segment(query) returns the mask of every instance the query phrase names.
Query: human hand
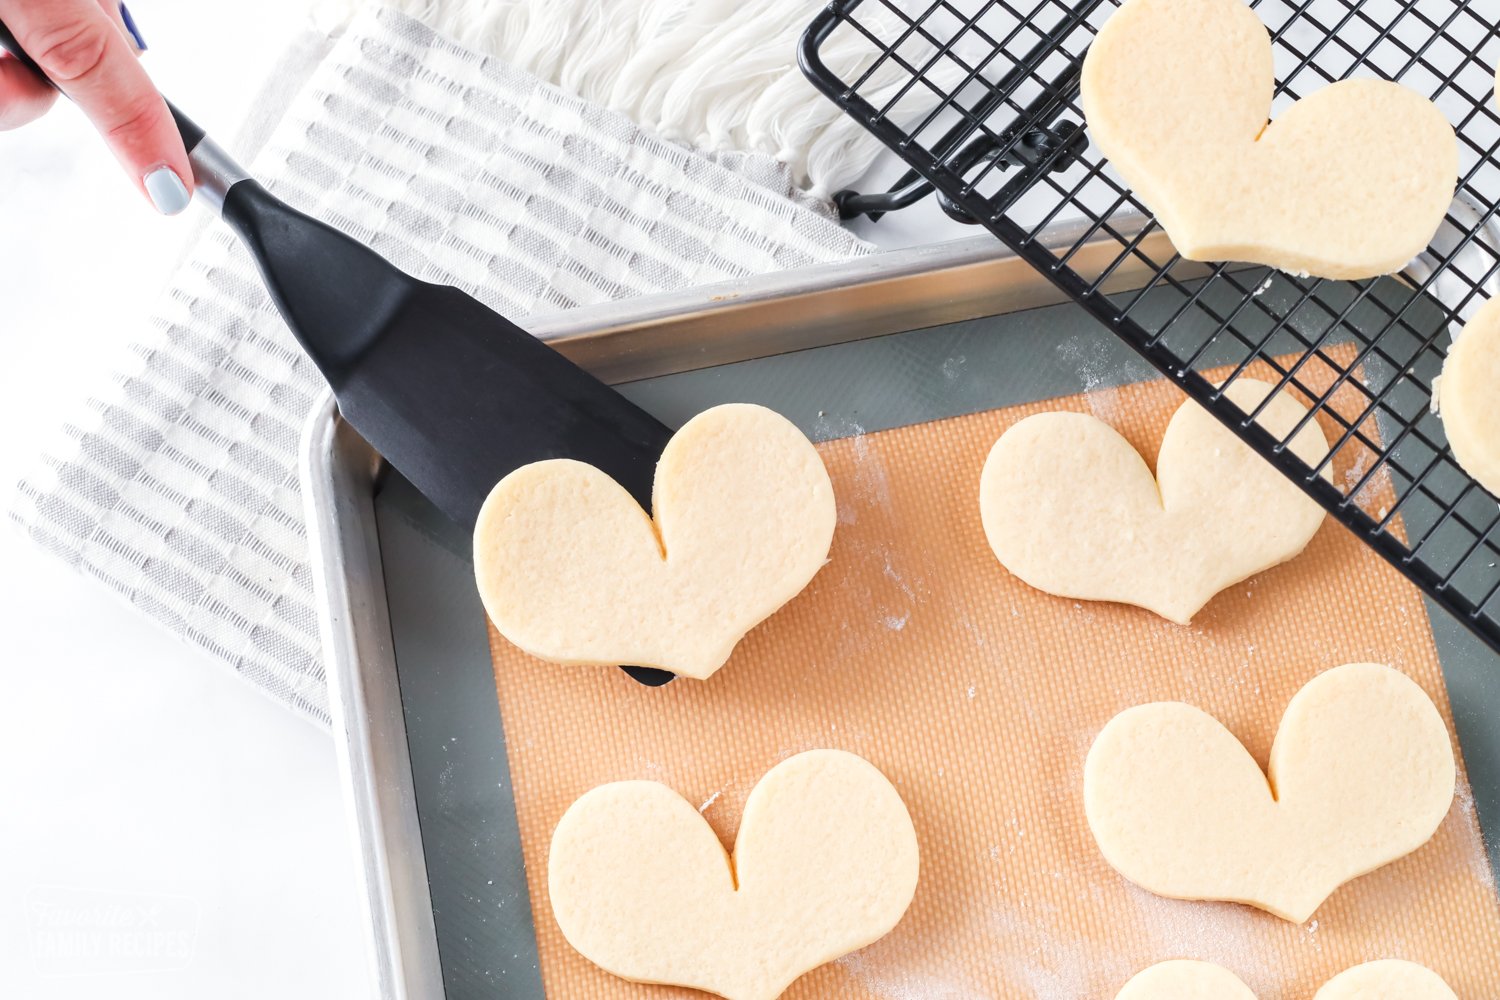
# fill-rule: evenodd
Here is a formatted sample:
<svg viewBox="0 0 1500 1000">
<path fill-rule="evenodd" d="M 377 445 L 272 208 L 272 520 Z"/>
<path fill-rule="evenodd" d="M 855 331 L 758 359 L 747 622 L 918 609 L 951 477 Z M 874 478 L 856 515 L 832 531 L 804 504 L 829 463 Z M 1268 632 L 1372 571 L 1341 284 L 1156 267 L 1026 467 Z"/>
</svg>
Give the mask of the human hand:
<svg viewBox="0 0 1500 1000">
<path fill-rule="evenodd" d="M 175 214 L 186 208 L 191 196 L 192 172 L 184 145 L 164 100 L 157 92 L 136 56 L 144 47 L 124 6 L 116 0 L 0 0 L 0 19 L 57 87 L 83 110 L 140 189 L 162 214 Z M 56 92 L 19 61 L 0 52 L 0 130 L 14 128 L 40 117 L 55 101 Z"/>
</svg>

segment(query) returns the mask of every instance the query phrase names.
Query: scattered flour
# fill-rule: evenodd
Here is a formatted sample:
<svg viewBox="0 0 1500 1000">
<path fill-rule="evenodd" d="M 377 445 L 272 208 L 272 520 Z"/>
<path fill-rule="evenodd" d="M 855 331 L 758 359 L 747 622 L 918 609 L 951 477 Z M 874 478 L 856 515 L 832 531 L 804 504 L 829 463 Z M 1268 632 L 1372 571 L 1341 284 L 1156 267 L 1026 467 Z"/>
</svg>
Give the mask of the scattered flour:
<svg viewBox="0 0 1500 1000">
<path fill-rule="evenodd" d="M 904 972 L 891 968 L 889 963 L 872 961 L 868 956 L 871 951 L 879 947 L 878 943 L 870 948 L 838 959 L 837 963 L 861 983 L 866 989 L 884 1000 L 968 1000 L 973 995 L 968 985 L 952 982 L 932 973 L 916 971 Z"/>
<path fill-rule="evenodd" d="M 993 935 L 1005 944 L 997 951 L 997 964 L 1003 972 L 1007 985 L 1021 985 L 1028 1000 L 1077 1000 L 1095 995 L 1091 985 L 1101 977 L 1122 983 L 1135 971 L 1119 956 L 1101 954 L 1098 942 L 1062 928 L 1052 932 L 1042 929 L 1029 917 L 1013 911 L 997 911 L 991 915 Z"/>
<path fill-rule="evenodd" d="M 1163 955 L 1209 958 L 1235 971 L 1259 994 L 1273 995 L 1272 986 L 1279 988 L 1280 983 L 1252 981 L 1254 975 L 1269 975 L 1269 968 L 1275 964 L 1262 936 L 1255 931 L 1274 918 L 1248 907 L 1230 903 L 1181 901 L 1160 897 L 1134 886 L 1128 886 L 1129 897 L 1135 911 L 1131 923 L 1148 934 L 1151 952 Z"/>
<path fill-rule="evenodd" d="M 852 439 L 856 455 L 855 488 L 850 495 L 843 493 L 836 496 L 838 523 L 851 524 L 856 522 L 861 507 L 889 505 L 889 480 L 883 461 L 871 449 L 867 439 L 865 427 L 858 421 L 845 417 L 832 417 L 820 410 L 813 428 L 815 440 Z"/>
<path fill-rule="evenodd" d="M 976 647 L 983 648 L 986 644 L 986 637 L 980 630 L 977 624 L 972 621 L 965 612 L 961 619 L 961 623 L 964 628 L 973 637 Z"/>
<path fill-rule="evenodd" d="M 1473 875 L 1493 892 L 1496 886 L 1494 875 L 1478 818 L 1472 789 L 1467 781 L 1460 781 L 1456 787 L 1454 810 L 1460 818 L 1470 839 L 1482 847 L 1473 851 L 1468 859 Z"/>
<path fill-rule="evenodd" d="M 883 575 L 894 582 L 907 597 L 915 600 L 919 600 L 919 591 L 924 589 L 923 582 L 919 576 L 914 585 L 906 580 L 904 576 L 895 569 L 891 553 L 887 551 L 884 559 Z"/>
<path fill-rule="evenodd" d="M 1357 486 L 1368 470 L 1371 454 L 1367 451 L 1361 450 L 1357 455 L 1355 461 L 1344 474 L 1345 485 L 1344 490 L 1346 495 L 1350 494 Z"/>
<path fill-rule="evenodd" d="M 853 437 L 856 458 L 855 477 L 855 499 L 865 507 L 890 507 L 890 489 L 888 472 L 883 460 L 872 448 L 862 426 L 855 424 L 856 432 Z"/>
<path fill-rule="evenodd" d="M 1076 370 L 1092 414 L 1107 423 L 1116 423 L 1122 414 L 1118 389 L 1110 382 L 1119 375 L 1118 366 L 1112 358 L 1107 344 L 1093 338 L 1076 335 L 1059 343 L 1057 350 L 1062 359 Z"/>
</svg>

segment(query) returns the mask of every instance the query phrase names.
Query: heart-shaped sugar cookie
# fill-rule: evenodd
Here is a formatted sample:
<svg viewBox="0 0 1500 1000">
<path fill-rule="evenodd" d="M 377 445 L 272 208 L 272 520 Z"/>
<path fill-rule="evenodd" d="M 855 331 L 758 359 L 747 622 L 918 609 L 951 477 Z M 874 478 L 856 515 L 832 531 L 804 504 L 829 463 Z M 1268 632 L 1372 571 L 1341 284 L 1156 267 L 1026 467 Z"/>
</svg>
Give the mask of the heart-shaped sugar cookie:
<svg viewBox="0 0 1500 1000">
<path fill-rule="evenodd" d="M 1080 96 L 1090 137 L 1157 218 L 1183 256 L 1193 260 L 1257 262 L 1292 272 L 1342 279 L 1371 277 L 1401 269 L 1430 243 L 1453 197 L 1459 163 L 1454 129 L 1431 102 L 1399 84 L 1369 79 L 1344 80 L 1309 94 L 1268 125 L 1274 82 L 1273 52 L 1267 29 L 1242 0 L 1128 0 L 1105 23 L 1085 56 Z"/>
<path fill-rule="evenodd" d="M 1441 416 L 1449 444 L 1457 461 L 1481 486 L 1500 497 L 1500 299 L 1491 299 L 1468 322 L 1448 353 L 1440 381 L 1435 388 Z"/>
<path fill-rule="evenodd" d="M 533 656 L 562 663 L 659 667 L 687 677 L 708 678 L 727 660 L 740 637 L 800 592 L 826 562 L 837 518 L 832 484 L 817 451 L 797 428 L 775 412 L 752 404 L 717 405 L 693 418 L 672 437 L 658 464 L 654 482 L 654 520 L 614 481 L 592 466 L 566 459 L 531 463 L 505 477 L 491 492 L 479 514 L 473 543 L 476 578 L 485 608 L 501 635 Z"/>
<path fill-rule="evenodd" d="M 918 844 L 910 816 L 892 784 L 867 761 L 843 751 L 817 750 L 790 757 L 766 773 L 747 798 L 732 858 L 697 809 L 666 786 L 648 781 L 617 782 L 590 790 L 569 808 L 554 831 L 548 865 L 548 885 L 554 914 L 568 942 L 591 961 L 615 975 L 634 981 L 691 987 L 735 1000 L 773 1000 L 801 974 L 880 939 L 896 925 L 913 899 L 918 877 Z"/>
<path fill-rule="evenodd" d="M 1379 960 L 1354 967 L 1338 975 L 1323 986 L 1315 995 L 1314 1000 L 1458 1000 L 1456 995 L 1443 979 L 1430 969 L 1412 962 L 1397 960 Z"/>
<path fill-rule="evenodd" d="M 1234 974 L 1227 969 L 1209 962 L 1185 960 L 1173 960 L 1159 963 L 1141 971 L 1131 978 L 1116 996 L 1115 1000 L 1257 1000 L 1253 992 Z"/>
<path fill-rule="evenodd" d="M 1175 411 L 1158 453 L 1156 478 L 1129 442 L 1093 416 L 1066 412 L 1032 415 L 1009 428 L 990 451 L 981 476 L 980 509 L 985 534 L 1000 563 L 1031 586 L 1059 596 L 1135 604 L 1183 625 L 1218 591 L 1300 554 L 1323 521 L 1322 509 L 1191 400 Z M 1308 411 L 1289 396 L 1280 393 L 1260 415 L 1259 424 L 1283 438 Z M 1316 423 L 1309 422 L 1289 445 L 1310 466 L 1327 454 L 1327 443 Z M 1242 377 L 1228 387 L 1226 397 L 1249 413 L 1273 387 Z"/>
<path fill-rule="evenodd" d="M 1457 1000 L 1456 995 L 1438 975 L 1420 964 L 1399 960 L 1379 960 L 1350 968 L 1326 983 L 1315 995 L 1314 1000 Z M 1251 991 L 1236 975 L 1221 967 L 1207 962 L 1174 960 L 1154 965 L 1133 977 L 1117 995 L 1115 1000 L 1258 1000 Z"/>
<path fill-rule="evenodd" d="M 1087 821 L 1106 860 L 1131 882 L 1165 897 L 1247 903 L 1294 922 L 1304 922 L 1339 885 L 1416 850 L 1430 838 L 1450 808 L 1456 786 L 1455 762 L 1446 725 L 1426 693 L 1405 675 L 1379 664 L 1351 664 L 1329 670 L 1310 681 L 1290 701 L 1275 737 L 1266 774 L 1237 739 L 1215 719 L 1193 706 L 1172 702 L 1143 705 L 1124 711 L 1102 728 L 1085 763 L 1084 794 Z"/>
</svg>

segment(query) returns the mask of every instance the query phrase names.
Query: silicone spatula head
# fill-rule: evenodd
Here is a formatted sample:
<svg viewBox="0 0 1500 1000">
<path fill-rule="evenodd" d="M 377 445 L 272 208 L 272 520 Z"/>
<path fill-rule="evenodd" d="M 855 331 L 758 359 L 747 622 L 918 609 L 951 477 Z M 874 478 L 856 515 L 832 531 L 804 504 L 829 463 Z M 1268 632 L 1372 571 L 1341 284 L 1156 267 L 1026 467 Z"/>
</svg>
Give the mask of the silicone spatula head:
<svg viewBox="0 0 1500 1000">
<path fill-rule="evenodd" d="M 250 250 L 283 317 L 333 388 L 343 415 L 387 460 L 455 521 L 471 527 L 485 498 L 498 480 L 523 464 L 550 458 L 569 458 L 595 465 L 615 479 L 649 509 L 655 465 L 672 431 L 602 382 L 461 290 L 415 279 L 350 237 L 285 205 L 252 180 L 231 186 L 221 212 Z"/>
</svg>

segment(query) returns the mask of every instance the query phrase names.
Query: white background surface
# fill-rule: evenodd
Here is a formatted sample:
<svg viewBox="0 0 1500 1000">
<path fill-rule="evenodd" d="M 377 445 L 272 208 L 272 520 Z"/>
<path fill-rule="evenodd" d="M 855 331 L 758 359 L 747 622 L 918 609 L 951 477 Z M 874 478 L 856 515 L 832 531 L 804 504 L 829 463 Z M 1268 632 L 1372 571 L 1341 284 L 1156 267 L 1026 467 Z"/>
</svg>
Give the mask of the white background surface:
<svg viewBox="0 0 1500 1000">
<path fill-rule="evenodd" d="M 352 840 L 346 826 L 331 737 L 139 616 L 100 585 L 82 578 L 7 528 L 0 539 L 0 997 L 51 998 L 357 997 L 370 994 Z M 0 137 L 0 492 L 8 506 L 11 486 L 108 373 L 168 276 L 201 211 L 161 220 L 138 198 L 74 108 L 62 107 L 36 125 Z M 178 0 L 132 0 L 132 10 L 149 45 L 148 65 L 161 89 L 222 138 L 232 137 L 272 60 L 304 22 L 300 0 L 260 0 L 254 5 Z M 926 205 L 891 218 L 876 231 L 886 244 L 969 234 Z"/>
<path fill-rule="evenodd" d="M 8 528 L 0 534 L 0 996 L 17 1000 L 234 997 L 337 998 L 369 995 L 353 855 L 338 784 L 332 738 L 139 616 L 99 585 L 85 580 Z M 43 122 L 0 137 L 0 492 L 7 499 L 18 474 L 107 372 L 166 280 L 200 210 L 160 220 L 134 192 L 75 109 L 60 107 Z M 231 137 L 282 41 L 304 23 L 297 0 L 258 0 L 253 4 L 183 0 L 132 0 L 131 7 L 149 46 L 148 65 L 163 90 L 217 133 Z"/>
</svg>

